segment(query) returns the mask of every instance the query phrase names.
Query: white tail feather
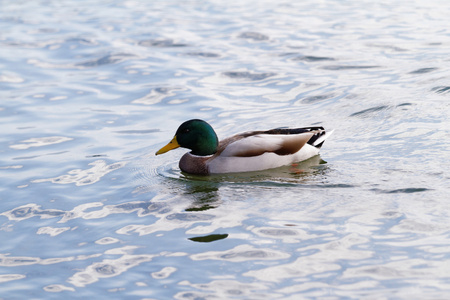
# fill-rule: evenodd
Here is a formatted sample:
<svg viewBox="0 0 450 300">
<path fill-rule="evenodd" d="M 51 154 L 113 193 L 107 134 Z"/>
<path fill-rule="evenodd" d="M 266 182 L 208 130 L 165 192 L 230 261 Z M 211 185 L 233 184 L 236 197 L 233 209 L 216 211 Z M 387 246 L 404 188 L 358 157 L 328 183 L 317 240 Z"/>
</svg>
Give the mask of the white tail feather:
<svg viewBox="0 0 450 300">
<path fill-rule="evenodd" d="M 315 142 L 314 140 L 313 146 L 316 146 L 320 144 L 326 140 L 334 131 L 335 130 L 330 130 L 332 131 L 327 131 L 324 135 L 320 136 Z"/>
</svg>

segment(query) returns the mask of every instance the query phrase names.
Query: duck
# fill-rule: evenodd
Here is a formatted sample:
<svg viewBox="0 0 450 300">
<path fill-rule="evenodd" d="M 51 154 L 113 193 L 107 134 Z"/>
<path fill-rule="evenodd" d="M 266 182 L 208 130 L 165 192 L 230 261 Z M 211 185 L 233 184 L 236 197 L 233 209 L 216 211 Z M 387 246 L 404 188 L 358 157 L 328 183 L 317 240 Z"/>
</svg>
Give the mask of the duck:
<svg viewBox="0 0 450 300">
<path fill-rule="evenodd" d="M 179 162 L 179 168 L 184 172 L 189 174 L 202 175 L 249 172 L 266 170 L 292 164 L 306 160 L 319 154 L 319 150 L 333 131 L 327 133 L 322 126 L 295 128 L 280 128 L 258 131 L 249 131 L 237 134 L 219 141 L 218 137 L 212 126 L 204 120 L 198 119 L 191 119 L 181 124 L 170 142 L 154 154 L 159 155 L 180 147 L 192 150 L 183 155 Z"/>
</svg>

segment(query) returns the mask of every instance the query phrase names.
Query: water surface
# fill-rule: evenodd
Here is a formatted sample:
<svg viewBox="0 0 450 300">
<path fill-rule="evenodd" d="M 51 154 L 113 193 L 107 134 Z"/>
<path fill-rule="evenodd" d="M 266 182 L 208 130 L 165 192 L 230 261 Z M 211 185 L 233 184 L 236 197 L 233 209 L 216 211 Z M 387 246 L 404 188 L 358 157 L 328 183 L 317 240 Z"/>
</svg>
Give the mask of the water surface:
<svg viewBox="0 0 450 300">
<path fill-rule="evenodd" d="M 0 148 L 0 299 L 53 299 L 87 297 L 129 299 L 285 299 L 314 298 L 347 299 L 417 299 L 446 298 L 450 294 L 449 155 L 450 77 L 448 51 L 450 44 L 448 21 L 450 7 L 446 1 L 301 1 L 234 1 L 223 3 L 215 1 L 161 2 L 127 1 L 3 1 L 0 16 L 0 114 L 2 129 Z M 210 121 L 221 138 L 243 131 L 289 126 L 319 125 L 336 131 L 323 147 L 321 156 L 305 162 L 269 171 L 204 177 L 180 173 L 177 163 L 184 150 L 176 150 L 155 158 L 154 152 L 170 140 L 179 124 L 192 117 Z"/>
</svg>

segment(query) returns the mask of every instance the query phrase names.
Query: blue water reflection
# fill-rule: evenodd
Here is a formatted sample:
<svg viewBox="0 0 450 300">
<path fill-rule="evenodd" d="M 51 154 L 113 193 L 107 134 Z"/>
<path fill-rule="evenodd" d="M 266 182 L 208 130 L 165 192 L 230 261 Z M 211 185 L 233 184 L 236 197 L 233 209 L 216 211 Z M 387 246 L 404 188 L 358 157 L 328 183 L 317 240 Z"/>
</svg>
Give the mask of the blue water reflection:
<svg viewBox="0 0 450 300">
<path fill-rule="evenodd" d="M 445 299 L 450 292 L 449 217 L 449 83 L 448 58 L 450 6 L 444 1 L 382 2 L 360 1 L 266 1 L 214 2 L 70 1 L 3 1 L 0 13 L 0 116 L 2 127 L 0 144 L 0 299 L 112 298 L 161 299 L 209 299 L 390 298 Z M 184 150 L 173 151 L 160 158 L 153 154 L 170 138 L 180 123 L 191 118 L 203 118 L 212 124 L 221 138 L 241 131 L 291 126 L 318 125 L 337 130 L 324 146 L 321 155 L 305 162 L 268 171 L 203 177 L 181 173 L 177 163 Z"/>
</svg>

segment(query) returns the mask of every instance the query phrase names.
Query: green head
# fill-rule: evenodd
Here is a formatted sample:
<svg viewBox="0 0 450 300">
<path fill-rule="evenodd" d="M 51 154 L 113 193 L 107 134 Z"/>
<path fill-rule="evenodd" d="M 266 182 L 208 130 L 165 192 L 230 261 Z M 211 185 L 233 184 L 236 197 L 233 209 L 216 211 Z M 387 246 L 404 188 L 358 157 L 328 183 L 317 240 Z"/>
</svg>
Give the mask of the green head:
<svg viewBox="0 0 450 300">
<path fill-rule="evenodd" d="M 180 147 L 191 149 L 192 154 L 200 156 L 206 156 L 214 154 L 217 150 L 218 144 L 218 139 L 216 134 L 212 127 L 205 121 L 197 119 L 192 119 L 181 124 L 171 142 L 159 150 L 156 154 L 161 154 L 173 149 Z"/>
</svg>

